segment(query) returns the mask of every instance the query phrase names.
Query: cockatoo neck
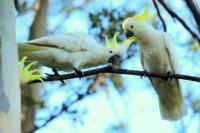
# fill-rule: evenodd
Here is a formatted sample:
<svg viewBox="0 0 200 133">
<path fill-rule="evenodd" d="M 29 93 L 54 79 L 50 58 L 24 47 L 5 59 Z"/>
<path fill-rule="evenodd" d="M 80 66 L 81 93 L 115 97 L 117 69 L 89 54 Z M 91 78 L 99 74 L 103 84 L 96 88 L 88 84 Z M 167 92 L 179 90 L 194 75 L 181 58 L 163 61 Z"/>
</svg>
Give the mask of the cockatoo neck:
<svg viewBox="0 0 200 133">
<path fill-rule="evenodd" d="M 139 44 L 142 45 L 149 44 L 153 43 L 160 34 L 160 32 L 155 29 L 151 26 L 149 26 L 147 30 L 146 28 L 146 31 L 141 33 L 143 35 L 139 35 L 137 38 Z"/>
<path fill-rule="evenodd" d="M 106 64 L 107 63 L 110 56 L 109 50 L 105 47 L 102 47 L 97 50 L 98 55 L 96 57 L 95 55 L 93 56 L 97 59 L 95 59 L 96 61 L 94 62 L 97 62 L 99 64 Z"/>
</svg>

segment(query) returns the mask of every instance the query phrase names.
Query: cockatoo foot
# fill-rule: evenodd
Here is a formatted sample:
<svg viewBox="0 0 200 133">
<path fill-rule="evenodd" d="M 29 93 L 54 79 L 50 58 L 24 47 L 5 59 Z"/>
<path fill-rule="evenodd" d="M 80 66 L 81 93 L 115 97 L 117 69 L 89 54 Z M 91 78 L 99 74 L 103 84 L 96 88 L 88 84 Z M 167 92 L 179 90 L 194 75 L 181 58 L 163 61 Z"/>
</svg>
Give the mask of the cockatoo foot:
<svg viewBox="0 0 200 133">
<path fill-rule="evenodd" d="M 45 73 L 46 75 L 50 77 L 59 76 L 60 75 L 56 69 L 52 68 L 52 72 L 53 70 L 54 74 L 49 74 Z M 67 84 L 63 81 L 65 80 L 60 79 L 59 81 L 63 84 L 61 85 L 65 85 Z"/>
<path fill-rule="evenodd" d="M 145 69 L 143 73 L 141 76 L 141 78 L 146 77 L 147 71 Z"/>
<path fill-rule="evenodd" d="M 167 79 L 168 79 L 172 80 L 171 76 L 172 74 L 171 70 L 170 72 L 169 70 L 167 73 Z"/>
<path fill-rule="evenodd" d="M 78 78 L 80 79 L 84 78 L 84 75 L 82 71 L 75 68 L 74 69 L 76 76 L 80 77 Z"/>
</svg>

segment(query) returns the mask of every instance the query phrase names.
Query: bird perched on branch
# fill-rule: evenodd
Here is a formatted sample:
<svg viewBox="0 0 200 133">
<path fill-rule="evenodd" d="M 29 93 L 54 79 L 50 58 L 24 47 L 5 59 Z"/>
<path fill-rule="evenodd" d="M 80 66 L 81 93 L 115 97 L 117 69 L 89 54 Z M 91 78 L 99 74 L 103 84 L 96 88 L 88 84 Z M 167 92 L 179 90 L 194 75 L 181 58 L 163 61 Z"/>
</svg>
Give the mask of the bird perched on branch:
<svg viewBox="0 0 200 133">
<path fill-rule="evenodd" d="M 140 50 L 139 49 L 140 55 L 140 60 L 144 70 L 149 72 L 162 73 L 177 73 L 177 64 L 175 48 L 172 46 L 174 45 L 170 38 L 168 34 L 157 30 L 152 27 L 147 21 L 149 14 L 150 8 L 148 4 L 145 10 L 142 14 L 135 16 L 126 18 L 122 23 L 122 27 L 124 31 L 127 38 L 134 37 L 136 42 L 138 42 Z M 178 120 L 188 113 L 184 103 L 184 99 L 182 95 L 180 83 L 178 79 L 170 79 L 172 80 L 167 79 L 149 78 L 152 84 L 158 95 L 161 115 L 162 115 L 163 119 L 170 120 Z"/>
<path fill-rule="evenodd" d="M 58 75 L 57 71 L 55 70 L 70 71 L 75 70 L 79 76 L 82 76 L 80 70 L 83 69 L 97 66 L 102 65 L 108 63 L 114 63 L 115 61 L 120 59 L 125 53 L 127 49 L 129 44 L 131 43 L 131 39 L 128 40 L 124 42 L 124 45 L 118 45 L 117 41 L 117 37 L 118 33 L 114 35 L 113 41 L 111 44 L 106 37 L 106 47 L 98 44 L 96 40 L 90 36 L 79 33 L 67 33 L 62 35 L 58 35 L 48 36 L 32 40 L 27 42 L 23 45 L 19 45 L 19 53 L 20 57 L 27 56 L 29 61 L 30 60 L 36 61 L 39 63 L 38 64 L 49 67 L 53 68 L 54 74 Z"/>
</svg>

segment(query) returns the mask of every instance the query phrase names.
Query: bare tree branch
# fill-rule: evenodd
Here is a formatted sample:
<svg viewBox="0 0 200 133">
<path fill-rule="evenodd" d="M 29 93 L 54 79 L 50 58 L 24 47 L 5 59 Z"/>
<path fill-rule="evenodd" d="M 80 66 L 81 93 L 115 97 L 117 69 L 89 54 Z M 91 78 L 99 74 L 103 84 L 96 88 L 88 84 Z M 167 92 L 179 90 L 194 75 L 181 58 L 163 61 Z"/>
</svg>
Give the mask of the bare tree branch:
<svg viewBox="0 0 200 133">
<path fill-rule="evenodd" d="M 153 0 L 154 5 L 156 9 L 158 15 L 163 25 L 163 28 L 166 33 L 167 29 L 167 28 L 164 20 L 161 15 L 159 8 L 155 0 Z"/>
<path fill-rule="evenodd" d="M 20 3 L 19 0 L 14 0 L 14 4 L 15 8 L 19 13 L 23 13 L 27 11 L 28 10 L 30 9 L 27 9 L 27 1 L 23 1 L 23 3 Z"/>
<path fill-rule="evenodd" d="M 48 0 L 40 0 L 39 3 L 40 4 L 38 10 L 36 12 L 35 19 L 34 17 L 33 23 L 30 28 L 30 32 L 29 39 L 30 40 L 41 37 L 45 35 L 46 35 L 47 24 L 47 20 L 48 6 L 48 2 L 49 4 Z"/>
<path fill-rule="evenodd" d="M 133 70 L 121 69 L 110 66 L 107 66 L 103 67 L 90 70 L 84 71 L 83 72 L 84 76 L 88 76 L 100 74 L 105 73 L 121 74 L 134 75 L 143 77 L 144 76 L 152 77 L 156 78 L 160 78 L 164 80 L 171 79 L 180 79 L 189 80 L 193 81 L 200 82 L 200 77 L 188 76 L 189 75 L 172 74 L 162 73 L 164 74 L 158 73 L 160 74 L 145 72 L 147 71 L 141 71 Z M 50 116 L 42 126 L 36 126 L 30 131 L 29 132 L 31 133 L 46 126 L 47 124 L 55 119 L 60 115 L 65 112 L 70 113 L 69 109 L 71 105 L 72 105 L 77 102 L 81 100 L 86 96 L 92 94 L 88 91 L 90 90 L 88 88 L 87 90 L 84 94 L 77 94 L 77 96 L 76 100 L 73 101 L 67 105 L 65 104 L 63 104 L 61 110 L 56 114 Z M 68 79 L 78 78 L 77 74 L 73 73 L 69 74 L 61 75 L 53 77 L 49 77 L 43 80 L 48 81 L 53 81 L 63 79 L 61 80 Z M 32 83 L 41 82 L 39 81 L 33 81 Z M 87 87 L 89 88 L 91 87 Z"/>
<path fill-rule="evenodd" d="M 198 29 L 200 33 L 200 11 L 197 4 L 195 0 L 185 0 L 185 1 L 191 12 L 192 12 L 195 19 L 196 23 L 198 25 Z"/>
<path fill-rule="evenodd" d="M 106 73 L 119 74 L 134 75 L 143 77 L 144 76 L 157 78 L 166 79 L 164 80 L 171 79 L 180 79 L 193 81 L 200 82 L 200 77 L 191 76 L 187 75 L 177 74 L 159 73 L 153 73 L 144 71 L 132 70 L 116 68 L 111 66 L 104 66 L 106 67 L 97 68 L 90 70 L 83 71 L 83 75 L 86 77 L 99 74 Z M 77 74 L 75 73 L 69 73 L 71 74 L 66 74 L 57 76 L 49 77 L 45 78 L 44 81 L 49 81 L 64 80 L 68 79 L 79 78 Z M 42 81 L 33 81 L 29 84 L 33 83 L 37 83 Z"/>
<path fill-rule="evenodd" d="M 20 5 L 18 1 L 19 0 L 14 0 L 14 4 L 17 11 L 20 11 Z"/>
<path fill-rule="evenodd" d="M 36 126 L 30 131 L 27 133 L 32 133 L 39 129 L 40 129 L 44 127 L 50 122 L 52 121 L 64 112 L 67 111 L 67 108 L 65 104 L 63 104 L 62 108 L 58 114 L 50 116 L 49 118 L 42 126 L 38 127 Z"/>
<path fill-rule="evenodd" d="M 58 113 L 56 114 L 51 115 L 48 119 L 49 120 L 46 120 L 44 124 L 40 126 L 36 126 L 30 131 L 28 132 L 31 133 L 32 133 L 39 129 L 43 128 L 44 127 L 49 123 L 55 119 L 60 115 L 65 112 L 68 113 L 74 114 L 73 113 L 75 112 L 71 111 L 73 112 L 70 112 L 69 109 L 71 106 L 79 101 L 83 100 L 85 97 L 90 95 L 93 94 L 88 91 L 90 91 L 89 87 L 90 88 L 89 86 L 87 90 L 84 94 L 76 94 L 77 96 L 76 100 L 73 101 L 68 104 L 69 105 L 63 104 L 62 107 Z"/>
<path fill-rule="evenodd" d="M 33 7 L 29 7 L 31 8 L 27 7 L 27 0 L 26 0 L 21 3 L 21 1 L 19 0 L 14 0 L 14 3 L 16 11 L 19 13 L 17 16 L 20 15 L 24 14 L 30 11 L 31 11 L 36 9 L 32 8 L 35 6 L 37 2 L 37 0 L 34 1 L 33 6 Z"/>
<path fill-rule="evenodd" d="M 172 18 L 176 18 L 185 28 L 185 29 L 189 31 L 192 36 L 196 39 L 197 39 L 197 40 L 199 43 L 200 45 L 200 38 L 196 33 L 192 31 L 190 27 L 185 23 L 185 20 L 184 22 L 182 18 L 181 18 L 172 10 L 171 9 L 166 3 L 164 0 L 158 0 L 160 4 L 164 7 L 171 16 Z"/>
</svg>

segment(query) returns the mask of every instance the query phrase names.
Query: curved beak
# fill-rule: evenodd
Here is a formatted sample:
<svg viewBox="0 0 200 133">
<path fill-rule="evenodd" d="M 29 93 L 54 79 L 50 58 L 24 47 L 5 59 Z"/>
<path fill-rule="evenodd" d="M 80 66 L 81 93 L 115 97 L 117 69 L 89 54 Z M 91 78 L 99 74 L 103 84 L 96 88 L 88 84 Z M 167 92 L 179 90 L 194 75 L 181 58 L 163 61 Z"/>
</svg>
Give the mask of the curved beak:
<svg viewBox="0 0 200 133">
<path fill-rule="evenodd" d="M 127 38 L 133 37 L 134 35 L 134 33 L 132 31 L 128 30 L 124 30 L 124 32 Z"/>
<path fill-rule="evenodd" d="M 113 55 L 113 56 L 109 58 L 108 63 L 117 64 L 120 62 L 120 56 L 118 55 Z"/>
</svg>

